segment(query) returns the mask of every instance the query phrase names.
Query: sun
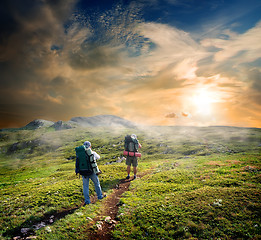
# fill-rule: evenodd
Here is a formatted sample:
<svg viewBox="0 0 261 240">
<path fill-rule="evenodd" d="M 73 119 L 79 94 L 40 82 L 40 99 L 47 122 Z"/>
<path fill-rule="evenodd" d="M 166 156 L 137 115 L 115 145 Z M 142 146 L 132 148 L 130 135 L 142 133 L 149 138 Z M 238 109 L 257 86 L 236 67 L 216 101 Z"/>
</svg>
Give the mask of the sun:
<svg viewBox="0 0 261 240">
<path fill-rule="evenodd" d="M 210 115 L 212 112 L 212 104 L 214 101 L 213 94 L 212 96 L 211 92 L 207 91 L 207 89 L 201 89 L 197 91 L 193 97 L 192 101 L 196 111 L 196 113 L 204 115 Z"/>
</svg>

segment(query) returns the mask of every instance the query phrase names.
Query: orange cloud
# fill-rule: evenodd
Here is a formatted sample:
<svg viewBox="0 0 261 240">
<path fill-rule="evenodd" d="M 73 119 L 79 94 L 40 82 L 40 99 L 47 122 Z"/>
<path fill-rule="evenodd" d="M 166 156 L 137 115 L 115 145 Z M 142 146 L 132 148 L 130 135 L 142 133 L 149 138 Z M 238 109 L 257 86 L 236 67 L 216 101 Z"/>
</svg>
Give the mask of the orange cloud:
<svg viewBox="0 0 261 240">
<path fill-rule="evenodd" d="M 173 112 L 168 114 L 164 117 L 169 118 L 178 118 L 177 114 Z"/>
<path fill-rule="evenodd" d="M 181 112 L 183 113 L 181 113 L 183 117 L 188 117 L 189 115 L 189 113 Z"/>
</svg>

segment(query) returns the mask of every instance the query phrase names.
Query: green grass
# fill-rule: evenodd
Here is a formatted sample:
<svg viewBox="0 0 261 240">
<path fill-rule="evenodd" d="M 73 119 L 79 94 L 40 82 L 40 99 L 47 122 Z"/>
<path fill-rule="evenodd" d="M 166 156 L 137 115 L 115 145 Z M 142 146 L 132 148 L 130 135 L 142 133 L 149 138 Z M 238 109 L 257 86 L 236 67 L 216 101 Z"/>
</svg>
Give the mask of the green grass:
<svg viewBox="0 0 261 240">
<path fill-rule="evenodd" d="M 231 164 L 231 159 L 217 157 L 212 159 L 212 163 L 209 164 L 209 159 L 205 157 L 197 158 L 193 158 L 193 169 L 190 161 L 176 160 L 169 160 L 168 164 L 182 162 L 178 167 L 164 171 L 161 167 L 151 175 L 138 180 L 131 185 L 131 191 L 125 194 L 122 200 L 123 206 L 120 210 L 120 224 L 118 224 L 114 233 L 114 239 L 175 239 L 179 238 L 214 239 L 244 239 L 261 238 L 261 233 L 260 218 L 261 214 L 260 167 L 260 162 L 261 157 L 256 155 L 241 160 L 242 162 L 238 164 Z M 259 162 L 256 166 L 260 169 L 255 172 L 244 172 L 243 168 L 252 162 L 252 158 L 259 160 Z M 219 161 L 219 165 L 212 165 L 215 160 Z"/>
<path fill-rule="evenodd" d="M 1 239 L 9 239 L 20 234 L 21 228 L 29 228 L 33 229 L 33 225 L 54 214 L 68 213 L 53 223 L 32 233 L 40 239 L 88 239 L 88 235 L 96 228 L 88 217 L 93 218 L 100 214 L 103 204 L 103 200 L 87 207 L 78 207 L 83 203 L 82 182 L 74 173 L 75 157 L 74 149 L 86 140 L 90 140 L 94 149 L 102 156 L 98 164 L 103 173 L 99 177 L 103 191 L 110 194 L 113 187 L 126 176 L 126 166 L 124 162 L 116 163 L 117 157 L 122 157 L 124 136 L 128 133 L 136 133 L 142 145 L 142 157 L 139 161 L 138 172 L 147 174 L 131 183 L 129 191 L 125 192 L 120 201 L 121 206 L 118 214 L 119 220 L 113 233 L 113 239 L 261 239 L 261 193 L 260 189 L 261 183 L 261 129 L 256 129 L 221 127 L 198 128 L 190 127 L 152 127 L 148 129 L 139 129 L 79 128 L 57 131 L 50 129 L 1 131 L 0 137 L 0 168 L 1 198 L 0 213 Z M 91 182 L 90 194 L 95 195 L 94 187 Z"/>
</svg>

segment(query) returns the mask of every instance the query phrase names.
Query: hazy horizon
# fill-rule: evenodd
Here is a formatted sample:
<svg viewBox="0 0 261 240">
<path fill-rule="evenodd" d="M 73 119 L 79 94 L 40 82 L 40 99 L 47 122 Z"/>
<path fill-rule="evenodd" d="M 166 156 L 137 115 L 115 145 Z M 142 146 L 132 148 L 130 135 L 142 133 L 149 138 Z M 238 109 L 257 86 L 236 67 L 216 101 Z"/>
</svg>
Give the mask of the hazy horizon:
<svg viewBox="0 0 261 240">
<path fill-rule="evenodd" d="M 241 128 L 255 128 L 259 129 L 259 127 L 246 127 L 242 126 L 224 125 L 196 125 L 198 126 L 192 125 L 157 125 L 145 124 L 134 122 L 129 119 L 123 118 L 125 117 L 119 117 L 124 120 L 129 121 L 134 124 L 137 125 L 138 129 L 140 127 L 145 127 L 143 128 L 150 127 L 190 127 L 212 127 L 222 127 Z M 61 121 L 64 123 L 71 121 L 71 119 L 65 120 L 61 119 L 57 120 L 43 119 L 32 119 L 32 120 L 22 125 L 19 125 L 11 127 L 5 127 L 1 128 L 0 126 L 0 129 L 6 129 L 19 128 L 17 129 L 24 127 L 30 123 L 35 121 L 37 120 L 41 120 L 50 122 L 55 123 L 59 121 Z M 75 118 L 93 118 L 101 116 L 109 116 L 118 117 L 120 116 L 112 115 L 102 115 L 102 114 L 100 115 L 91 116 L 87 117 L 82 116 L 72 117 Z M 116 126 L 111 126 L 112 128 Z M 108 122 L 110 121 L 109 119 Z"/>
</svg>

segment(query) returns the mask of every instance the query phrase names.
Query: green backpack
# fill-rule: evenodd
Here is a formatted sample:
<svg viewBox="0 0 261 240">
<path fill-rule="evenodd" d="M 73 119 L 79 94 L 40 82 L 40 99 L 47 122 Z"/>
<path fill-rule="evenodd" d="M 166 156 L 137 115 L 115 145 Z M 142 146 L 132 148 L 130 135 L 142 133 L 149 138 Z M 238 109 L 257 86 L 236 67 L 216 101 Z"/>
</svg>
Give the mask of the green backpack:
<svg viewBox="0 0 261 240">
<path fill-rule="evenodd" d="M 86 149 L 84 145 L 80 146 L 75 148 L 76 154 L 77 158 L 78 156 L 79 164 L 79 171 L 80 175 L 87 176 L 89 176 L 93 174 L 93 169 L 91 165 L 91 162 L 93 162 L 93 154 L 89 155 L 87 154 Z"/>
</svg>

